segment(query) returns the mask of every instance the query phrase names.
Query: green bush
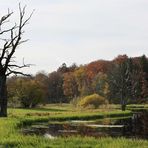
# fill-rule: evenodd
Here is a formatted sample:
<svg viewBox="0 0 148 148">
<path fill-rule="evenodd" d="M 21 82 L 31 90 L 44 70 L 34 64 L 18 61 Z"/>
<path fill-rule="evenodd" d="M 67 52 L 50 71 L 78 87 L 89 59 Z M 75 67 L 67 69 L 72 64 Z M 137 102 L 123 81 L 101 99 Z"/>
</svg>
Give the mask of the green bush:
<svg viewBox="0 0 148 148">
<path fill-rule="evenodd" d="M 97 108 L 101 105 L 103 104 L 107 104 L 108 102 L 105 98 L 97 94 L 94 94 L 87 96 L 81 99 L 79 103 L 80 106 L 84 107 L 84 108 L 92 105 L 96 108 Z"/>
</svg>

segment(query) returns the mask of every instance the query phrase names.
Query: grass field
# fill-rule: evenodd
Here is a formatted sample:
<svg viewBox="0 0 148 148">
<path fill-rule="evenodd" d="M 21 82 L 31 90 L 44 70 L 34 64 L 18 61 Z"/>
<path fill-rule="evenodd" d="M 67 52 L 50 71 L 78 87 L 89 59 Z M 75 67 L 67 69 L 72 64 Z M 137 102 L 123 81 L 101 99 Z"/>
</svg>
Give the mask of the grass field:
<svg viewBox="0 0 148 148">
<path fill-rule="evenodd" d="M 105 118 L 115 118 L 128 117 L 132 115 L 132 111 L 128 110 L 124 112 L 118 110 L 118 106 L 114 106 L 104 109 L 103 108 L 99 109 L 95 109 L 87 110 L 77 109 L 67 104 L 57 105 L 52 104 L 41 108 L 31 109 L 10 109 L 8 110 L 9 114 L 9 118 L 0 118 L 0 148 L 3 147 L 24 147 L 29 148 L 33 147 L 40 148 L 44 147 L 63 148 L 82 148 L 80 147 L 89 148 L 124 148 L 147 148 L 148 146 L 148 141 L 146 140 L 131 139 L 121 138 L 113 138 L 109 137 L 103 138 L 83 137 L 77 136 L 79 137 L 65 137 L 67 138 L 60 137 L 53 140 L 54 139 L 46 139 L 45 137 L 34 135 L 23 135 L 21 132 L 21 127 L 25 125 L 29 125 L 35 123 L 33 122 L 42 121 L 47 122 L 55 120 L 57 121 L 74 120 L 74 119 L 81 120 L 95 120 Z M 128 107 L 132 109 L 132 106 Z"/>
</svg>

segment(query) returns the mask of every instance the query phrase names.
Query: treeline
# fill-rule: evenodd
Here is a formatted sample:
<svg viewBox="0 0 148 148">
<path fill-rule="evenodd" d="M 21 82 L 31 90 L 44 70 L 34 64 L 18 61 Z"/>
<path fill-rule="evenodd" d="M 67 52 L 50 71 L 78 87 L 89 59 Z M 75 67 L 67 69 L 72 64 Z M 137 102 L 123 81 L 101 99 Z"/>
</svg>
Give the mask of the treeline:
<svg viewBox="0 0 148 148">
<path fill-rule="evenodd" d="M 49 103 L 75 102 L 79 99 L 79 98 L 93 94 L 98 94 L 106 98 L 111 103 L 120 103 L 124 105 L 128 103 L 143 103 L 147 101 L 148 97 L 148 58 L 144 55 L 140 57 L 136 57 L 130 58 L 126 55 L 120 55 L 111 61 L 100 60 L 89 63 L 89 64 L 78 66 L 74 64 L 68 67 L 65 63 L 52 73 L 46 74 L 42 72 L 38 73 L 34 76 L 30 77 L 16 77 L 14 76 L 8 79 L 7 83 L 8 89 L 9 105 L 14 106 L 33 107 L 40 103 L 44 104 Z"/>
</svg>

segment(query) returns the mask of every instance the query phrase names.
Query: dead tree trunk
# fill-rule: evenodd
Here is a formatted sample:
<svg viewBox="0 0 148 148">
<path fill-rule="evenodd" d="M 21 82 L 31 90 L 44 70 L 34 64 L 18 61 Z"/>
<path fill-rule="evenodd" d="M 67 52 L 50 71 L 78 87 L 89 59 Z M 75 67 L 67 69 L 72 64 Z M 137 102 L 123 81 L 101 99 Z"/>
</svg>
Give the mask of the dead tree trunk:
<svg viewBox="0 0 148 148">
<path fill-rule="evenodd" d="M 6 80 L 6 76 L 4 75 L 0 75 L 0 117 L 7 117 L 7 93 Z"/>
<path fill-rule="evenodd" d="M 27 75 L 19 71 L 18 70 L 18 69 L 30 66 L 30 65 L 27 64 L 27 65 L 23 63 L 21 66 L 16 64 L 14 60 L 14 55 L 18 46 L 22 43 L 26 42 L 28 40 L 22 40 L 22 37 L 24 33 L 24 31 L 23 29 L 30 19 L 32 15 L 32 12 L 31 14 L 26 20 L 25 18 L 26 6 L 22 8 L 21 7 L 19 3 L 19 19 L 18 23 L 14 23 L 14 25 L 10 24 L 9 25 L 11 15 L 14 13 L 9 11 L 8 9 L 8 13 L 0 18 L 0 41 L 1 45 L 0 50 L 0 117 L 7 117 L 7 89 L 6 82 L 7 76 L 9 76 L 11 74 L 15 74 L 15 75 L 19 74 L 27 76 Z M 7 26 L 11 25 L 10 26 L 10 27 Z M 6 26 L 4 25 L 7 24 Z"/>
</svg>

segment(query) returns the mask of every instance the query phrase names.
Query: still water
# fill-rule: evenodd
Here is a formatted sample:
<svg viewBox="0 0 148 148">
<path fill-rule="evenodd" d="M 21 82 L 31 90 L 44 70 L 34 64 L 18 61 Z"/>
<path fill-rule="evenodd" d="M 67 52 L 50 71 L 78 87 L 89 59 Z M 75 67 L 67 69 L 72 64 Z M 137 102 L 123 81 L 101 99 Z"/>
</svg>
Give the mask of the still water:
<svg viewBox="0 0 148 148">
<path fill-rule="evenodd" d="M 35 123 L 29 127 L 25 127 L 23 130 L 24 135 L 25 134 L 34 134 L 48 136 L 53 138 L 54 137 L 62 136 L 63 137 L 76 135 L 83 136 L 102 137 L 110 136 L 113 137 L 119 137 L 138 138 L 148 139 L 148 111 L 140 111 L 142 112 L 137 112 L 133 114 L 133 116 L 129 118 L 119 119 L 109 119 L 109 118 L 96 121 L 77 121 L 77 120 L 61 122 L 56 122 L 40 123 Z"/>
</svg>

